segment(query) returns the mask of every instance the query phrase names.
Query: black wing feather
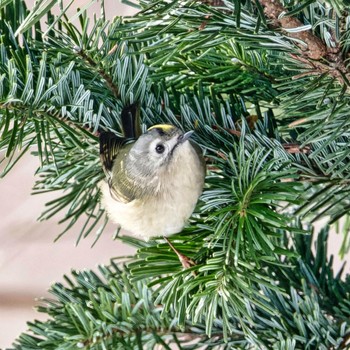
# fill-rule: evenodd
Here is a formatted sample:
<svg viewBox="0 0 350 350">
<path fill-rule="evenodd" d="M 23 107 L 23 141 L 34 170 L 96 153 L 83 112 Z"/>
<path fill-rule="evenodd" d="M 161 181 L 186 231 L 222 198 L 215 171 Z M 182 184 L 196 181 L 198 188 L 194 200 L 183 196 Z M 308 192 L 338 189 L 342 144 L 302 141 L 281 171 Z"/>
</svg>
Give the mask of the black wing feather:
<svg viewBox="0 0 350 350">
<path fill-rule="evenodd" d="M 121 147 L 126 143 L 126 139 L 121 137 L 116 136 L 113 132 L 102 132 L 99 137 L 100 145 L 100 155 L 101 161 L 105 171 L 111 171 L 113 166 L 114 159 L 115 159 Z"/>
<path fill-rule="evenodd" d="M 138 104 L 136 103 L 129 105 L 124 107 L 121 113 L 121 120 L 124 136 L 125 138 L 130 139 L 136 139 L 141 135 L 140 116 L 140 109 Z"/>
<path fill-rule="evenodd" d="M 113 162 L 117 155 L 120 149 L 124 144 L 136 139 L 140 136 L 141 132 L 140 122 L 139 117 L 139 105 L 136 103 L 123 107 L 121 114 L 121 120 L 124 137 L 119 137 L 111 132 L 101 132 L 99 139 L 100 143 L 100 153 L 101 161 L 103 165 L 105 171 L 112 171 Z"/>
</svg>

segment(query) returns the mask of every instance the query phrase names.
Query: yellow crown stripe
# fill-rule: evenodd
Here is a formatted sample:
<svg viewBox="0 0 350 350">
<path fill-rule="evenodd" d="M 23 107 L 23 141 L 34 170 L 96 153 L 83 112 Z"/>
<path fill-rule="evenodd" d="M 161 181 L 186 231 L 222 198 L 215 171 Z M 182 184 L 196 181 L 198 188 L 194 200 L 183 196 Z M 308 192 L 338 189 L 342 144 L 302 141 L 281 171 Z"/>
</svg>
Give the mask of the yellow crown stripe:
<svg viewBox="0 0 350 350">
<path fill-rule="evenodd" d="M 174 130 L 174 126 L 173 125 L 165 124 L 159 124 L 152 126 L 146 130 L 148 130 L 148 131 L 153 129 L 158 128 L 164 131 L 164 132 L 168 132 L 172 130 L 173 128 Z"/>
</svg>

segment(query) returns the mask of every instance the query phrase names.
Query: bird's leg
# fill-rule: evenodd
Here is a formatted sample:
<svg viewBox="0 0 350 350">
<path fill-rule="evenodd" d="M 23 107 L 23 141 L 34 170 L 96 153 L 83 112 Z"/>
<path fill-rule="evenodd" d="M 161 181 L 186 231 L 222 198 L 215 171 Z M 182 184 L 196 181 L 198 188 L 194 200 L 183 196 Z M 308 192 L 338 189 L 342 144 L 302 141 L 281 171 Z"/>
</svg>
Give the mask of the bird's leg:
<svg viewBox="0 0 350 350">
<path fill-rule="evenodd" d="M 167 237 L 163 236 L 163 237 L 165 240 L 169 245 L 174 252 L 175 252 L 179 259 L 183 267 L 186 269 L 196 265 L 194 261 L 186 256 L 180 253 L 174 246 Z"/>
</svg>

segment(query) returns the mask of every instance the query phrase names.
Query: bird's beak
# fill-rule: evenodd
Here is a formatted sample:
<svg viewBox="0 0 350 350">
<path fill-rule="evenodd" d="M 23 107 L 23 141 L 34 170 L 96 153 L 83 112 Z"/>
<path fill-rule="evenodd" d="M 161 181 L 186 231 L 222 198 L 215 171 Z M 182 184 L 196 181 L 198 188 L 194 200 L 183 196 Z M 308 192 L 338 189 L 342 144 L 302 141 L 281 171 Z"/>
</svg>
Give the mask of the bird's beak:
<svg viewBox="0 0 350 350">
<path fill-rule="evenodd" d="M 183 134 L 178 137 L 178 143 L 183 143 L 189 139 L 192 135 L 195 132 L 191 130 L 192 131 L 189 131 Z"/>
</svg>

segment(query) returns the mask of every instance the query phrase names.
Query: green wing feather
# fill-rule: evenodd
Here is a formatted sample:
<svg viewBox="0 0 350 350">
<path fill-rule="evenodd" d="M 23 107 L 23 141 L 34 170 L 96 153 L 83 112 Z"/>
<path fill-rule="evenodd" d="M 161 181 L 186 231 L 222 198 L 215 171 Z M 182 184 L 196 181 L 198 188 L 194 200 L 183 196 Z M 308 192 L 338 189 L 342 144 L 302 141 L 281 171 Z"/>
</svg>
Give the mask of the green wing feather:
<svg viewBox="0 0 350 350">
<path fill-rule="evenodd" d="M 130 189 L 130 185 L 128 180 L 122 170 L 122 162 L 131 146 L 130 144 L 134 142 L 141 134 L 141 129 L 139 117 L 139 107 L 136 103 L 124 107 L 121 113 L 121 122 L 124 135 L 123 137 L 118 137 L 112 132 L 101 132 L 99 139 L 100 143 L 100 157 L 103 169 L 106 175 L 108 184 L 109 184 L 111 196 L 116 200 L 126 203 L 134 199 L 134 195 Z M 116 158 L 119 158 L 120 167 L 113 169 Z"/>
</svg>

